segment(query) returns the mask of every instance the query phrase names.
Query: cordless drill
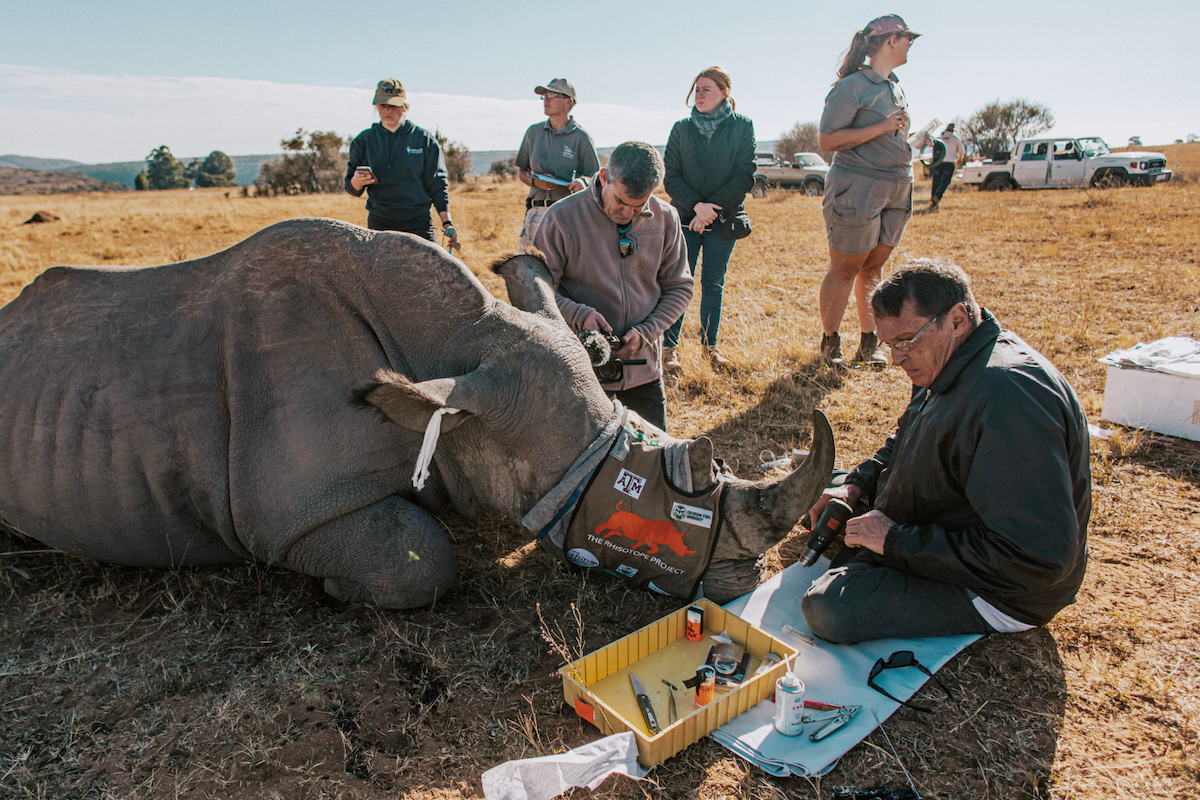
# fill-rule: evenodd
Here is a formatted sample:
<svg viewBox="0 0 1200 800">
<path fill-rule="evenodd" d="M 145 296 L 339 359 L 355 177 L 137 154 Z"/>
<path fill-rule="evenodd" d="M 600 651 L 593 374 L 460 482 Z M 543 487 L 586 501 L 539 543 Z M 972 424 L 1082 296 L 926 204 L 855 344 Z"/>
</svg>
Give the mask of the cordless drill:
<svg viewBox="0 0 1200 800">
<path fill-rule="evenodd" d="M 802 565 L 806 567 L 812 566 L 833 541 L 844 529 L 846 522 L 853 514 L 851 506 L 839 499 L 834 498 L 829 500 L 807 540 L 805 553 L 801 561 Z"/>
</svg>

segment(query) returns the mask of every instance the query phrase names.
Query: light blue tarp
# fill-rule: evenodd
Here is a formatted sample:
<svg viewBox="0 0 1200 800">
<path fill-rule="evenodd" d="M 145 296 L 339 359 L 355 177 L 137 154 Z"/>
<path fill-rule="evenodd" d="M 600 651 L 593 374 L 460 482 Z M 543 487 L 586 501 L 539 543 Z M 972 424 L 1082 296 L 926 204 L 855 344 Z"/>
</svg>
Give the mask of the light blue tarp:
<svg viewBox="0 0 1200 800">
<path fill-rule="evenodd" d="M 879 657 L 885 659 L 897 650 L 911 650 L 922 665 L 935 672 L 980 636 L 972 635 L 915 639 L 884 639 L 852 645 L 834 645 L 811 635 L 804 621 L 799 602 L 809 587 L 830 565 L 823 557 L 813 566 L 805 569 L 798 562 L 759 586 L 756 590 L 728 604 L 724 608 L 800 650 L 793 663 L 793 670 L 805 684 L 805 699 L 837 705 L 860 705 L 862 709 L 848 725 L 820 742 L 811 742 L 807 736 L 819 728 L 821 723 L 808 723 L 802 736 L 786 737 L 773 729 L 774 704 L 769 698 L 710 734 L 724 746 L 773 775 L 824 775 L 847 752 L 878 727 L 871 710 L 883 722 L 901 706 L 867 686 L 869 671 Z M 908 699 L 928 680 L 917 668 L 885 670 L 875 681 L 897 698 Z M 782 633 L 786 624 L 815 639 L 816 647 Z M 947 701 L 940 690 L 924 704 L 934 707 Z"/>
</svg>

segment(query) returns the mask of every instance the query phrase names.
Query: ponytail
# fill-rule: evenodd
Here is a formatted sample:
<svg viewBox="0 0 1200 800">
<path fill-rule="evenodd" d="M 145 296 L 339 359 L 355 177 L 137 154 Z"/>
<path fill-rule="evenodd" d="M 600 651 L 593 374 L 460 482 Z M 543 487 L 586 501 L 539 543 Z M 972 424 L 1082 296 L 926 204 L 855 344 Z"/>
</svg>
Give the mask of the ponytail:
<svg viewBox="0 0 1200 800">
<path fill-rule="evenodd" d="M 867 57 L 876 54 L 894 33 L 890 33 L 868 36 L 865 29 L 855 33 L 850 46 L 846 52 L 841 66 L 837 72 L 838 80 L 843 79 L 857 72 L 863 68 Z"/>
</svg>

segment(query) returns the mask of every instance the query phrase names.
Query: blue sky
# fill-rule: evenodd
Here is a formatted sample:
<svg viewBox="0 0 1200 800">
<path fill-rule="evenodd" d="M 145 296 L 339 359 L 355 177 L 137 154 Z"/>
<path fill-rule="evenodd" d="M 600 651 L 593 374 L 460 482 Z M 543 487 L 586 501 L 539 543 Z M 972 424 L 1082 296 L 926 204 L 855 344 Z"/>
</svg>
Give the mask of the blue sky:
<svg viewBox="0 0 1200 800">
<path fill-rule="evenodd" d="M 374 121 L 370 90 L 381 77 L 399 77 L 410 91 L 413 121 L 478 150 L 515 149 L 525 128 L 542 117 L 532 87 L 561 75 L 573 80 L 581 98 L 575 116 L 601 147 L 636 138 L 663 145 L 673 121 L 687 115 L 684 99 L 694 74 L 714 63 L 731 71 L 738 110 L 754 120 L 759 139 L 773 139 L 796 122 L 817 121 L 839 60 L 855 30 L 882 13 L 900 13 L 922 36 L 897 72 L 908 95 L 914 125 L 966 117 L 989 101 L 1022 98 L 1048 105 L 1057 117 L 1056 134 L 1102 136 L 1115 147 L 1137 134 L 1149 146 L 1200 133 L 1200 92 L 1183 62 L 1200 24 L 1200 3 L 1166 0 L 1143 5 L 1103 0 L 1087 3 L 1011 2 L 991 5 L 931 0 L 924 2 L 670 2 L 378 2 L 363 0 L 341 6 L 304 0 L 212 1 L 197 5 L 115 0 L 111 3 L 49 1 L 7 4 L 0 26 L 0 152 L 92 162 L 138 160 L 163 143 L 179 156 L 194 157 L 218 148 L 232 154 L 269 153 L 298 128 L 354 134 Z"/>
</svg>

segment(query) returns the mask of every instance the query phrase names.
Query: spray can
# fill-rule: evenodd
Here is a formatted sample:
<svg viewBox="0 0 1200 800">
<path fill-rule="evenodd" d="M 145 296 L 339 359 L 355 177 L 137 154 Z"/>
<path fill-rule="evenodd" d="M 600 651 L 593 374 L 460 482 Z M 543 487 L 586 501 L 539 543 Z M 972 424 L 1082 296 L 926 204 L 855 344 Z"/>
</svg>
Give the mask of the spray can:
<svg viewBox="0 0 1200 800">
<path fill-rule="evenodd" d="M 686 638 L 690 641 L 697 642 L 703 640 L 703 608 L 699 606 L 690 606 L 686 612 Z"/>
<path fill-rule="evenodd" d="M 790 670 L 776 682 L 774 725 L 777 731 L 786 736 L 795 736 L 801 734 L 803 729 L 802 719 L 804 710 L 804 683 Z"/>
<path fill-rule="evenodd" d="M 695 687 L 695 701 L 698 706 L 706 705 L 712 701 L 715 691 L 715 669 L 708 665 L 704 665 L 698 668 L 698 676 L 702 678 L 701 683 Z"/>
</svg>

